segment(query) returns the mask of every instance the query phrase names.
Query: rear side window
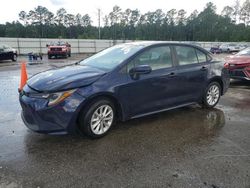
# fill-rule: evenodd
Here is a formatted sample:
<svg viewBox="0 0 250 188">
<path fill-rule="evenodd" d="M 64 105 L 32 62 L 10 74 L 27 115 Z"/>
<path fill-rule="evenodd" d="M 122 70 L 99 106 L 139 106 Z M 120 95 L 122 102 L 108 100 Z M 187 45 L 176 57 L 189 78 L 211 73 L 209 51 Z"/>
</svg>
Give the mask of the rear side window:
<svg viewBox="0 0 250 188">
<path fill-rule="evenodd" d="M 151 66 L 152 70 L 156 70 L 166 68 L 172 67 L 172 61 L 171 50 L 169 46 L 162 46 L 160 47 L 154 47 L 144 52 L 136 57 L 128 66 L 128 68 L 129 68 L 140 65 L 147 65 Z"/>
<path fill-rule="evenodd" d="M 196 50 L 194 48 L 186 46 L 176 46 L 176 49 L 177 57 L 179 61 L 179 65 L 185 65 L 194 64 L 199 62 L 196 54 Z"/>
<path fill-rule="evenodd" d="M 202 63 L 207 61 L 207 57 L 205 53 L 201 52 L 200 50 L 196 50 L 197 56 L 199 63 Z"/>
</svg>

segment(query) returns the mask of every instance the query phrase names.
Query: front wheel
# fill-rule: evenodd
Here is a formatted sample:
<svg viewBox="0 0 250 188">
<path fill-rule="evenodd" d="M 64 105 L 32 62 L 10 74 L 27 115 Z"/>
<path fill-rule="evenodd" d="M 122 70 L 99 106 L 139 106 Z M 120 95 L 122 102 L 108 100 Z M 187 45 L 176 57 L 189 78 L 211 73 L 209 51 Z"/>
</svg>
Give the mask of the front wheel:
<svg viewBox="0 0 250 188">
<path fill-rule="evenodd" d="M 15 62 L 17 61 L 17 55 L 15 54 L 13 54 L 12 61 Z"/>
<path fill-rule="evenodd" d="M 217 82 L 211 82 L 207 87 L 203 97 L 203 106 L 207 108 L 213 108 L 219 101 L 221 94 L 221 87 L 219 83 Z"/>
<path fill-rule="evenodd" d="M 93 138 L 98 138 L 102 137 L 107 134 L 107 133 L 111 128 L 114 123 L 115 119 L 115 109 L 113 104 L 110 100 L 106 99 L 101 99 L 92 103 L 85 108 L 80 115 L 79 122 L 80 126 L 80 130 L 86 135 Z"/>
</svg>

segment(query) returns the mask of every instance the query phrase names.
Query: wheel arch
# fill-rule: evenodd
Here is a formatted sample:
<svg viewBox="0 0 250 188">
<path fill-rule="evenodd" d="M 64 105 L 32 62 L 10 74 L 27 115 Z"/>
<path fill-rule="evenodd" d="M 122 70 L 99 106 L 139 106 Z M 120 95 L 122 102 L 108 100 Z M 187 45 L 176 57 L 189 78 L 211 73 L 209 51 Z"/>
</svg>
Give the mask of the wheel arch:
<svg viewBox="0 0 250 188">
<path fill-rule="evenodd" d="M 214 77 L 209 80 L 207 85 L 208 85 L 213 82 L 218 82 L 220 84 L 221 90 L 221 95 L 225 94 L 224 93 L 224 85 L 221 77 L 217 76 L 215 77 Z"/>
<path fill-rule="evenodd" d="M 95 101 L 99 100 L 100 99 L 107 99 L 109 100 L 114 104 L 116 112 L 116 117 L 118 120 L 122 120 L 123 118 L 123 109 L 121 104 L 117 98 L 113 95 L 110 93 L 100 93 L 98 94 L 97 94 L 88 98 L 87 99 L 84 103 L 84 104 L 81 108 L 81 109 L 78 114 L 77 117 L 78 115 L 77 119 L 79 119 L 79 115 L 81 114 L 83 110 L 85 110 L 87 106 L 88 106 Z"/>
</svg>

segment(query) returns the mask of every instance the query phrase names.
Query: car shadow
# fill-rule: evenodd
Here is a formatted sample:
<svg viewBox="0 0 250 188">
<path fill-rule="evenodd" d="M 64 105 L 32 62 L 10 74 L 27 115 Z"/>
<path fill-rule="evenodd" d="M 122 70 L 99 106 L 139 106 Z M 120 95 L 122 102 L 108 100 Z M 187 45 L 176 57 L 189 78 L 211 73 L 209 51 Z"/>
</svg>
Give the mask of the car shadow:
<svg viewBox="0 0 250 188">
<path fill-rule="evenodd" d="M 239 88 L 246 89 L 250 89 L 250 81 L 244 80 L 231 80 L 230 84 L 230 88 Z"/>
<path fill-rule="evenodd" d="M 14 62 L 12 60 L 0 60 L 0 63 L 5 63 Z"/>
</svg>

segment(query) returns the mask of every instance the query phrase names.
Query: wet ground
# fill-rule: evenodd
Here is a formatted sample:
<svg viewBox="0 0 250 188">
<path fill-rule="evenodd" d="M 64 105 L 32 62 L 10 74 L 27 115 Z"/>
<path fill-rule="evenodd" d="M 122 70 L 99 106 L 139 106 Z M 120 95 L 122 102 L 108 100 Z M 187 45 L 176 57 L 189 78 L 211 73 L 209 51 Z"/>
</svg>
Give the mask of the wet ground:
<svg viewBox="0 0 250 188">
<path fill-rule="evenodd" d="M 237 188 L 250 188 L 250 83 L 234 81 L 226 95 L 221 100 L 216 108 L 209 110 L 203 109 L 196 105 L 166 112 L 151 116 L 117 124 L 114 128 L 106 137 L 96 140 L 91 140 L 87 138 L 78 136 L 52 136 L 33 133 L 26 128 L 20 117 L 20 108 L 17 90 L 19 82 L 19 62 L 6 66 L 9 62 L 0 64 L 0 81 L 1 85 L 0 102 L 0 188 L 11 187 L 34 187 L 38 188 L 49 187 L 173 187 L 180 188 L 184 187 Z M 72 63 L 82 57 L 78 56 L 67 60 L 61 59 L 48 61 L 44 60 L 39 64 L 27 65 L 29 76 L 43 70 Z M 21 61 L 26 59 L 22 56 Z"/>
</svg>

